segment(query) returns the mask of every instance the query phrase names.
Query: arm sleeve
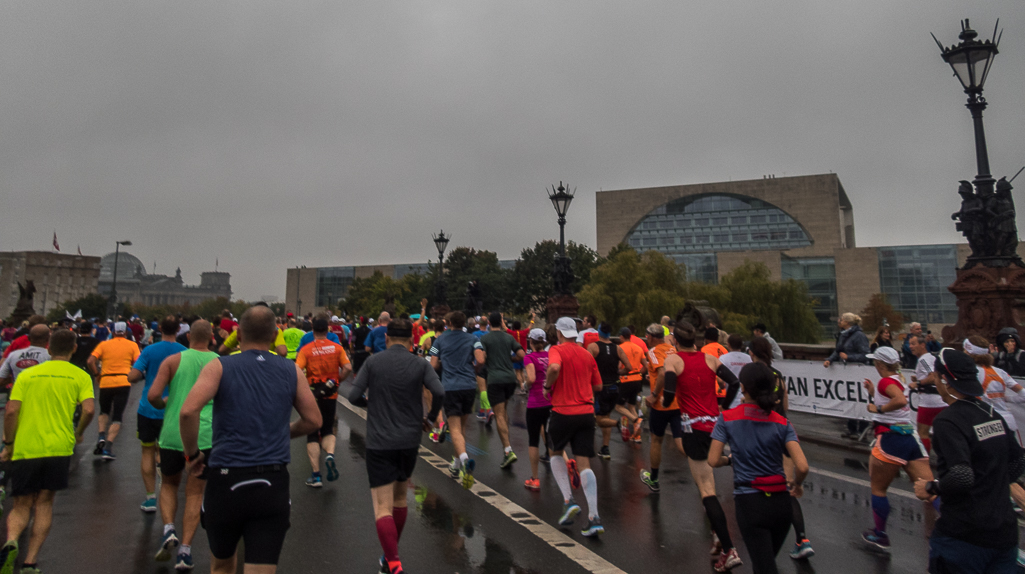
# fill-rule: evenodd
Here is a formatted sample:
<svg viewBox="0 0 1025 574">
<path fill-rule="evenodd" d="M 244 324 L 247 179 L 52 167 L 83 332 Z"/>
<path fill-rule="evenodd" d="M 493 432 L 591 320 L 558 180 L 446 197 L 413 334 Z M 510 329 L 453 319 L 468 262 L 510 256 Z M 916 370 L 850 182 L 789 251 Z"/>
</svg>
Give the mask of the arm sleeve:
<svg viewBox="0 0 1025 574">
<path fill-rule="evenodd" d="M 444 399 L 445 391 L 436 372 L 428 365 L 424 365 L 424 386 L 432 393 L 432 401 L 430 411 L 428 414 L 428 421 L 435 421 L 444 404 Z"/>
<path fill-rule="evenodd" d="M 726 394 L 724 398 L 724 404 L 728 406 L 732 403 L 740 388 L 740 384 L 739 380 L 727 366 L 720 364 L 715 374 L 727 384 Z"/>
</svg>

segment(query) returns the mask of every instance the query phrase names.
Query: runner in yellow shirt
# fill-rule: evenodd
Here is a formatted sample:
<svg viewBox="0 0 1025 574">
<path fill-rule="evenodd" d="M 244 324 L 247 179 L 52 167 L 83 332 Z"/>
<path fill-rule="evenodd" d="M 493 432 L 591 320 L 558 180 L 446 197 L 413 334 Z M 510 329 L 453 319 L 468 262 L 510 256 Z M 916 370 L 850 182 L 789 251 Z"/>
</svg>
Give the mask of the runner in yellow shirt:
<svg viewBox="0 0 1025 574">
<path fill-rule="evenodd" d="M 224 341 L 219 350 L 219 354 L 236 354 L 241 352 L 238 345 L 238 329 L 235 329 Z M 274 343 L 267 350 L 274 352 L 283 357 L 288 357 L 288 350 L 282 330 L 279 327 Z"/>
</svg>

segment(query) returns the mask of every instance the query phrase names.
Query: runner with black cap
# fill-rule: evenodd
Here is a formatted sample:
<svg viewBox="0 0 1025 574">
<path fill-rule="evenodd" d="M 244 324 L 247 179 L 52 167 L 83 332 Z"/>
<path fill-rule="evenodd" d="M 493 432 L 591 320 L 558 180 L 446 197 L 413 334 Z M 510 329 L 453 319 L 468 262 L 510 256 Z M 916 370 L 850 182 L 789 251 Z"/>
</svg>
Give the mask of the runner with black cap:
<svg viewBox="0 0 1025 574">
<path fill-rule="evenodd" d="M 357 401 L 367 393 L 366 462 L 374 508 L 377 532 L 384 554 L 380 560 L 381 572 L 387 574 L 400 574 L 404 571 L 398 554 L 398 545 L 408 514 L 406 499 L 409 480 L 416 464 L 422 432 L 430 430 L 445 401 L 445 392 L 437 375 L 430 365 L 412 353 L 412 325 L 408 319 L 399 318 L 388 323 L 385 338 L 385 351 L 375 353 L 364 363 L 348 396 L 351 401 Z M 433 395 L 430 412 L 424 417 L 422 401 L 424 387 Z"/>
<path fill-rule="evenodd" d="M 1000 574 L 1018 572 L 1017 563 L 1018 525 L 1009 497 L 1009 485 L 1019 479 L 1025 470 L 1025 453 L 1013 437 L 1005 421 L 995 409 L 981 399 L 984 394 L 973 358 L 946 347 L 937 354 L 936 371 L 941 377 L 937 388 L 949 405 L 933 420 L 933 447 L 936 454 L 938 480 L 920 478 L 915 481 L 915 493 L 922 500 L 940 499 L 940 514 L 930 539 L 929 572 L 934 574 L 971 572 Z"/>
</svg>

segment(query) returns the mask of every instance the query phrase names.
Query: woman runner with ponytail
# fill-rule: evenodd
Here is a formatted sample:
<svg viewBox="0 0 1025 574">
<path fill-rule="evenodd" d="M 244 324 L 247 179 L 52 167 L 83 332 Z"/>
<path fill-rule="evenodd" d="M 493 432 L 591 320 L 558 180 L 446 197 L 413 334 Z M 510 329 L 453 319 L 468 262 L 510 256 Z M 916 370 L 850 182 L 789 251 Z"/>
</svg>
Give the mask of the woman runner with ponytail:
<svg viewBox="0 0 1025 574">
<path fill-rule="evenodd" d="M 744 366 L 740 374 L 744 397 L 742 404 L 721 414 L 712 433 L 712 441 L 707 460 L 713 468 L 729 465 L 734 467 L 736 519 L 749 553 L 754 574 L 774 574 L 778 572 L 775 557 L 785 541 L 793 519 L 790 499 L 799 497 L 803 494 L 802 483 L 808 472 L 808 464 L 790 422 L 775 410 L 780 401 L 780 379 L 777 372 L 765 363 L 757 362 Z M 788 454 L 797 468 L 794 480 L 787 480 L 782 463 L 784 453 Z M 725 443 L 731 445 L 731 457 L 722 456 Z"/>
<path fill-rule="evenodd" d="M 779 399 L 772 410 L 788 419 L 788 395 L 784 377 L 772 364 L 772 346 L 768 340 L 761 336 L 753 338 L 749 344 L 749 354 L 754 362 L 767 365 L 777 378 L 779 385 Z M 798 497 L 792 495 L 791 500 L 795 538 L 795 545 L 789 556 L 795 560 L 811 558 L 815 553 L 806 534 L 805 522 L 802 508 Z M 796 477 L 794 460 L 789 457 L 789 453 L 784 451 L 783 465 L 788 482 L 794 482 Z"/>
</svg>

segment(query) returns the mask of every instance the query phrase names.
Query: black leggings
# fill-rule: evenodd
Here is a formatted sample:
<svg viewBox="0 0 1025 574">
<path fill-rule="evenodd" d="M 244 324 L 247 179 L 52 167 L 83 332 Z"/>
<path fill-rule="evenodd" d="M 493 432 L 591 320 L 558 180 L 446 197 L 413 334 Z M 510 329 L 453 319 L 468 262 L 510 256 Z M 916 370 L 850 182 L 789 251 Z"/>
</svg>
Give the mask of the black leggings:
<svg viewBox="0 0 1025 574">
<path fill-rule="evenodd" d="M 754 574 L 777 574 L 776 556 L 783 545 L 789 532 L 793 518 L 792 514 L 791 495 L 784 491 L 767 496 L 763 493 L 746 494 L 734 496 L 737 522 L 750 557 L 752 567 Z"/>
<path fill-rule="evenodd" d="M 546 426 L 552 411 L 552 407 L 538 407 L 536 408 L 528 408 L 526 411 L 526 423 L 528 434 L 528 446 L 537 448 L 540 443 L 540 435 L 542 428 L 546 428 Z M 546 444 L 547 442 L 547 432 L 546 434 Z"/>
</svg>

